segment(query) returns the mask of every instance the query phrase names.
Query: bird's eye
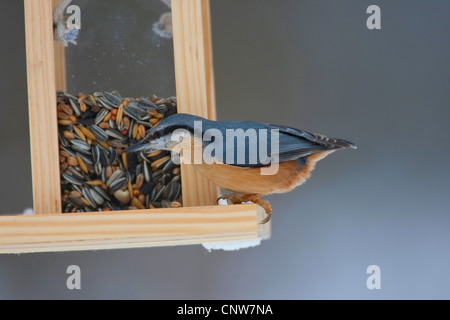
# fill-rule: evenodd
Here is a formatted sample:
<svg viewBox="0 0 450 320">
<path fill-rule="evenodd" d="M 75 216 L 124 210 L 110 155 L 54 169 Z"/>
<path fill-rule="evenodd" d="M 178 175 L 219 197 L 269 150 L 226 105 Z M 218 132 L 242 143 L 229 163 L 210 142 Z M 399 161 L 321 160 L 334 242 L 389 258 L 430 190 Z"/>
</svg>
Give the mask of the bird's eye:
<svg viewBox="0 0 450 320">
<path fill-rule="evenodd" d="M 161 136 L 161 132 L 159 131 L 155 131 L 153 134 L 153 138 L 155 139 L 159 139 Z"/>
</svg>

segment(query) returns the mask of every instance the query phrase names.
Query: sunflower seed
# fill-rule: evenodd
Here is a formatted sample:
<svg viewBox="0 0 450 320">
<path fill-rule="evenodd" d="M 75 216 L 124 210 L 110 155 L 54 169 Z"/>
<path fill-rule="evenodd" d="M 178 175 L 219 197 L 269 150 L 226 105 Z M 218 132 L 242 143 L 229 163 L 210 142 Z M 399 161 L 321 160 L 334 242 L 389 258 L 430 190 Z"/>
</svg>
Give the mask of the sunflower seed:
<svg viewBox="0 0 450 320">
<path fill-rule="evenodd" d="M 79 186 L 83 185 L 83 180 L 80 179 L 64 172 L 62 175 L 63 178 L 68 182 Z"/>
<path fill-rule="evenodd" d="M 59 138 L 60 144 L 64 147 L 68 147 L 70 145 L 69 140 L 66 139 L 63 135 L 64 134 L 59 133 Z"/>
<path fill-rule="evenodd" d="M 102 129 L 99 127 L 95 125 L 91 125 L 90 127 L 89 125 L 89 131 L 91 131 L 98 140 L 102 142 L 106 142 L 108 140 L 108 136 L 106 132 Z"/>
<path fill-rule="evenodd" d="M 166 173 L 162 175 L 161 180 L 160 180 L 163 185 L 167 185 L 170 181 L 172 177 L 171 174 Z"/>
<path fill-rule="evenodd" d="M 107 101 L 111 104 L 116 108 L 121 104 L 122 100 L 113 94 L 106 92 L 103 93 L 103 94 Z"/>
<path fill-rule="evenodd" d="M 161 186 L 155 193 L 155 195 L 152 200 L 154 202 L 160 200 L 161 196 L 162 196 L 166 188 L 166 186 Z"/>
<path fill-rule="evenodd" d="M 120 99 L 122 99 L 122 97 L 118 91 L 117 90 L 113 90 L 111 93 Z"/>
<path fill-rule="evenodd" d="M 114 172 L 111 176 L 106 183 L 106 184 L 109 188 L 111 184 L 116 180 L 123 177 L 124 175 L 123 171 L 119 170 L 118 170 Z"/>
<path fill-rule="evenodd" d="M 63 145 L 62 149 L 67 152 L 70 156 L 75 157 L 76 155 L 76 153 L 71 149 L 67 147 L 64 147 Z"/>
<path fill-rule="evenodd" d="M 75 151 L 79 153 L 82 153 L 86 155 L 91 155 L 91 151 L 90 150 L 86 150 L 83 148 L 81 148 L 77 145 L 73 145 L 72 147 L 73 151 Z"/>
<path fill-rule="evenodd" d="M 78 185 L 73 184 L 72 186 L 74 190 L 80 193 L 81 195 L 82 191 L 82 188 Z"/>
<path fill-rule="evenodd" d="M 168 195 L 168 200 L 171 201 L 175 201 L 179 196 L 181 192 L 181 185 L 177 182 L 171 182 L 172 186 L 171 189 L 171 193 L 169 197 Z"/>
<path fill-rule="evenodd" d="M 63 173 L 62 176 L 66 181 L 72 184 L 77 185 L 83 185 L 83 181 L 73 176 L 66 173 Z"/>
<path fill-rule="evenodd" d="M 106 131 L 107 135 L 115 139 L 123 140 L 125 137 L 117 130 L 111 129 L 107 129 Z"/>
<path fill-rule="evenodd" d="M 100 161 L 100 150 L 98 146 L 96 145 L 94 146 L 93 146 L 91 150 L 92 154 L 92 160 L 94 164 L 98 164 Z"/>
<path fill-rule="evenodd" d="M 107 108 L 105 109 L 112 110 L 113 108 L 113 107 L 107 100 L 102 97 L 101 97 L 97 99 L 98 103 L 102 106 L 101 107 Z"/>
<path fill-rule="evenodd" d="M 149 119 L 150 117 L 144 109 L 138 107 L 126 106 L 128 107 L 124 108 L 124 113 L 130 117 L 137 121 L 144 121 Z"/>
<path fill-rule="evenodd" d="M 101 176 L 102 174 L 103 169 L 100 163 L 101 162 L 98 162 L 94 164 L 94 171 L 97 176 Z"/>
<path fill-rule="evenodd" d="M 83 207 L 84 205 L 83 201 L 80 199 L 76 197 L 69 195 L 68 198 L 69 201 L 74 205 L 79 208 Z"/>
<path fill-rule="evenodd" d="M 96 208 L 97 208 L 97 205 L 92 196 L 88 188 L 86 187 L 82 189 L 82 194 L 84 198 L 88 201 L 91 207 Z"/>
<path fill-rule="evenodd" d="M 75 97 L 69 97 L 69 102 L 72 107 L 74 111 L 77 116 L 77 117 L 81 116 L 81 111 Z"/>
<path fill-rule="evenodd" d="M 107 114 L 108 114 L 109 110 L 105 108 L 104 108 L 100 110 L 97 115 L 94 122 L 97 125 L 99 125 L 103 120 Z"/>
<path fill-rule="evenodd" d="M 141 151 L 140 153 L 139 151 L 139 156 L 141 159 L 142 160 L 147 163 L 150 163 L 151 164 L 150 158 L 149 160 L 145 155 L 143 151 Z"/>
<path fill-rule="evenodd" d="M 108 165 L 109 153 L 105 149 L 101 148 L 100 150 L 99 148 L 100 154 L 100 159 L 99 159 L 102 166 L 105 167 Z"/>
<path fill-rule="evenodd" d="M 177 182 L 181 180 L 181 176 L 180 175 L 176 175 L 172 178 L 171 182 Z"/>
<path fill-rule="evenodd" d="M 127 184 L 127 178 L 125 177 L 124 177 L 116 179 L 114 182 L 111 183 L 109 187 L 112 192 L 114 192 L 122 188 L 123 187 Z"/>
<path fill-rule="evenodd" d="M 85 163 L 85 164 L 92 165 L 93 165 L 93 163 L 92 156 L 88 156 L 82 153 L 77 154 L 80 156 Z"/>
<path fill-rule="evenodd" d="M 81 150 L 88 151 L 90 152 L 90 148 L 91 148 L 89 144 L 81 140 L 75 139 L 70 141 L 70 143 L 74 146 L 72 147 L 76 147 Z"/>
<path fill-rule="evenodd" d="M 144 98 L 141 98 L 138 102 L 139 107 L 140 107 L 146 110 L 155 110 L 157 107 L 157 105 L 150 101 Z"/>
<path fill-rule="evenodd" d="M 108 166 L 112 166 L 117 159 L 118 155 L 117 149 L 113 148 L 110 148 L 110 156 L 108 162 Z"/>
<path fill-rule="evenodd" d="M 94 190 L 101 196 L 106 200 L 109 201 L 111 200 L 110 196 L 99 186 L 94 186 Z"/>
<path fill-rule="evenodd" d="M 151 172 L 148 165 L 146 161 L 144 161 L 143 164 L 144 177 L 146 182 L 149 182 L 151 179 Z"/>
<path fill-rule="evenodd" d="M 104 198 L 98 193 L 93 189 L 90 189 L 89 191 L 91 195 L 92 198 L 98 206 L 99 206 L 103 205 L 104 201 Z"/>
</svg>

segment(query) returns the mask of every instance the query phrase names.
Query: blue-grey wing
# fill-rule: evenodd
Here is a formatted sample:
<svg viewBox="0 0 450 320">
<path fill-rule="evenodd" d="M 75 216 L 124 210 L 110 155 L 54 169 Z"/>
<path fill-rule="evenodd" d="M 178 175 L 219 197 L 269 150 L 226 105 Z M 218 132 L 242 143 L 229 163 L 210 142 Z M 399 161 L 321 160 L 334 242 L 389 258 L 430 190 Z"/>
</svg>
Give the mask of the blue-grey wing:
<svg viewBox="0 0 450 320">
<path fill-rule="evenodd" d="M 210 146 L 205 150 L 209 151 L 214 150 L 210 154 L 223 163 L 241 167 L 260 167 L 268 165 L 271 162 L 283 162 L 298 159 L 319 152 L 355 146 L 346 140 L 328 138 L 324 136 L 295 129 L 290 127 L 247 121 L 233 121 L 215 122 L 207 120 L 203 122 L 203 134 L 207 129 L 220 128 L 218 133 L 220 137 L 215 137 L 211 138 L 211 142 L 204 141 L 206 147 L 218 139 L 224 143 L 220 148 L 214 148 Z M 234 132 L 235 136 L 230 139 L 229 131 Z"/>
<path fill-rule="evenodd" d="M 325 136 L 304 131 L 289 127 L 268 124 L 267 127 L 271 130 L 278 130 L 279 134 L 279 150 L 278 157 L 280 162 L 294 160 L 314 153 L 345 148 L 355 148 L 354 144 L 346 140 L 341 139 L 329 138 Z"/>
</svg>

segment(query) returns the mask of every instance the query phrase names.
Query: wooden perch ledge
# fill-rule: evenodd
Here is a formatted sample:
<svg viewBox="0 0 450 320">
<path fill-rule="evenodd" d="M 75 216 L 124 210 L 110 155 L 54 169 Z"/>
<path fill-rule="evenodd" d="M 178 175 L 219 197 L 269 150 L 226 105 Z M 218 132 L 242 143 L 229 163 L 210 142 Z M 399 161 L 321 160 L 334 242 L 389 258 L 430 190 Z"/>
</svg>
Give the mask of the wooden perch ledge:
<svg viewBox="0 0 450 320">
<path fill-rule="evenodd" d="M 13 253 L 86 250 L 99 249 L 143 247 L 169 245 L 198 244 L 209 242 L 266 238 L 268 233 L 268 225 L 258 224 L 265 216 L 264 209 L 254 204 L 226 206 L 209 206 L 181 208 L 121 211 L 104 213 L 45 214 L 41 215 L 19 216 L 0 216 L 0 253 Z M 258 213 L 255 219 L 255 211 Z"/>
</svg>

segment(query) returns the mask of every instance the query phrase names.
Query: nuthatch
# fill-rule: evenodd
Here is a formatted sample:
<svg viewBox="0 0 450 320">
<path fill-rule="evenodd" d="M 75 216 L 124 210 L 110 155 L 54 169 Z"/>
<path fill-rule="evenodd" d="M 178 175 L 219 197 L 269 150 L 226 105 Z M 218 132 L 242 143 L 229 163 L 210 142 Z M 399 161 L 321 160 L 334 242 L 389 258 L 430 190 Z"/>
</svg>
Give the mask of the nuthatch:
<svg viewBox="0 0 450 320">
<path fill-rule="evenodd" d="M 195 169 L 219 186 L 235 193 L 229 198 L 234 204 L 249 201 L 259 204 L 266 210 L 267 216 L 263 223 L 268 221 L 272 210 L 268 203 L 259 198 L 264 195 L 287 192 L 302 184 L 309 177 L 317 162 L 336 150 L 346 148 L 357 148 L 354 144 L 346 140 L 329 138 L 321 135 L 299 130 L 289 127 L 249 121 L 213 121 L 192 115 L 179 113 L 162 120 L 150 130 L 143 140 L 123 151 L 128 152 L 163 150 L 170 150 L 174 154 L 180 156 L 178 160 L 193 165 Z M 243 194 L 239 197 L 236 193 Z"/>
</svg>

